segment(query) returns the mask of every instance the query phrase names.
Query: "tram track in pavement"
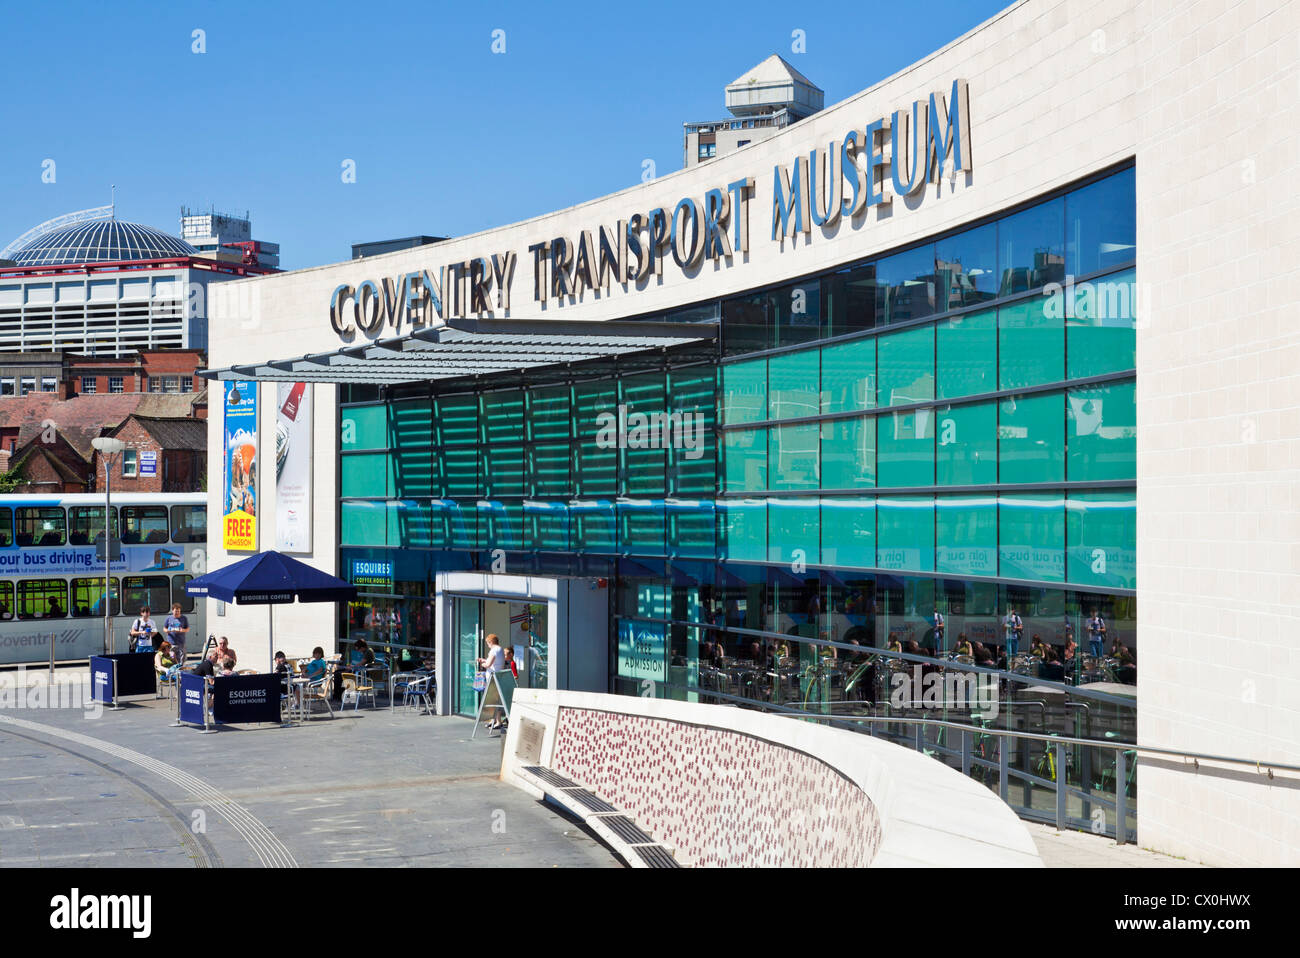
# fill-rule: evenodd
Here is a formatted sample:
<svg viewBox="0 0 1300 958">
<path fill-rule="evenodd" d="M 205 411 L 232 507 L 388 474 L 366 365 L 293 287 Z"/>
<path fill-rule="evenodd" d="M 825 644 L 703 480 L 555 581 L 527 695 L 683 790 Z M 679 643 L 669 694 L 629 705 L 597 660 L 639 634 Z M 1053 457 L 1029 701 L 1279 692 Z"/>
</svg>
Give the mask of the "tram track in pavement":
<svg viewBox="0 0 1300 958">
<path fill-rule="evenodd" d="M 228 795 L 189 773 L 137 751 L 92 737 L 46 724 L 0 714 L 0 731 L 39 745 L 56 749 L 125 779 L 165 811 L 164 820 L 177 830 L 197 867 L 222 867 L 222 859 L 205 835 L 193 834 L 184 815 L 140 778 L 68 746 L 49 741 L 48 737 L 62 739 L 88 749 L 102 752 L 140 767 L 183 789 L 201 805 L 220 816 L 246 841 L 264 867 L 297 867 L 298 863 L 290 851 L 264 824 Z"/>
</svg>

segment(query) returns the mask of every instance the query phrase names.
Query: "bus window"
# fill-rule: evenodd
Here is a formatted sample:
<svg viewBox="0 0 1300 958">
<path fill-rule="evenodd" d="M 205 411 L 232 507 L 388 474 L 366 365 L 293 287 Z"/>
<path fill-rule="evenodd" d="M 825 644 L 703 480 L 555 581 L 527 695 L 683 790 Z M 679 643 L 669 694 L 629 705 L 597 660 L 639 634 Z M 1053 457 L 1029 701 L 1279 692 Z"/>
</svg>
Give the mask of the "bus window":
<svg viewBox="0 0 1300 958">
<path fill-rule="evenodd" d="M 18 618 L 25 619 L 63 618 L 66 614 L 68 585 L 65 579 L 28 579 L 17 581 L 18 603 Z"/>
<path fill-rule="evenodd" d="M 75 578 L 71 580 L 72 605 L 70 614 L 74 617 L 100 617 L 104 616 L 103 599 L 103 577 L 96 578 Z M 109 611 L 111 615 L 119 615 L 120 582 L 114 576 L 110 581 L 112 599 Z"/>
<path fill-rule="evenodd" d="M 11 507 L 0 507 L 0 547 L 11 547 L 14 543 L 13 539 L 12 518 L 13 516 Z M 12 603 L 9 608 L 12 609 Z"/>
<path fill-rule="evenodd" d="M 0 620 L 11 620 L 14 616 L 14 586 L 12 581 L 4 581 L 0 583 Z"/>
<path fill-rule="evenodd" d="M 78 506 L 69 508 L 69 545 L 87 545 L 96 543 L 104 536 L 104 508 L 100 506 Z M 112 513 L 114 521 L 116 521 L 118 510 L 113 508 Z"/>
<path fill-rule="evenodd" d="M 157 613 L 160 620 L 165 619 L 165 615 L 170 606 L 170 583 L 167 576 L 131 576 L 123 578 L 122 600 L 128 612 L 136 612 L 143 607 L 148 607 L 152 614 Z"/>
<path fill-rule="evenodd" d="M 171 507 L 171 516 L 172 542 L 206 542 L 206 506 L 181 505 Z"/>
<path fill-rule="evenodd" d="M 19 546 L 60 546 L 66 543 L 64 510 L 60 507 L 18 507 L 15 513 L 16 541 Z"/>
<path fill-rule="evenodd" d="M 194 577 L 187 575 L 174 575 L 172 579 L 172 603 L 181 603 L 182 613 L 191 614 L 194 610 L 195 602 L 194 597 L 186 592 L 186 585 Z"/>
<path fill-rule="evenodd" d="M 168 541 L 168 509 L 164 506 L 124 506 L 121 510 L 121 542 L 125 544 L 156 543 L 164 543 Z"/>
</svg>

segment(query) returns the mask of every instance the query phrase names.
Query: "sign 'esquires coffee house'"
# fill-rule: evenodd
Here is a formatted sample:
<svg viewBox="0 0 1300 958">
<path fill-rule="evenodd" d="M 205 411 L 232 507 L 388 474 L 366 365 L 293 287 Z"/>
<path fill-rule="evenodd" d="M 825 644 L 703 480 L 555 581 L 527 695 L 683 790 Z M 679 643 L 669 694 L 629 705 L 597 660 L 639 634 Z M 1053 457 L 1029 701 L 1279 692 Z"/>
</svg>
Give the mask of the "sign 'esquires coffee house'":
<svg viewBox="0 0 1300 958">
<path fill-rule="evenodd" d="M 1022 643 L 1088 651 L 1087 623 L 1095 611 L 1107 624 L 1106 641 L 1142 663 L 1142 697 L 1092 689 L 1076 654 L 1069 675 L 1009 677 L 1047 684 L 1118 734 L 1170 746 L 1170 730 L 1269 729 L 1187 660 L 1187 642 L 1211 642 L 1222 609 L 1250 608 L 1256 626 L 1235 661 L 1282 639 L 1284 624 L 1249 585 L 1300 572 L 1244 552 L 1228 534 L 1250 510 L 1214 456 L 1160 452 L 1199 446 L 1214 429 L 1185 399 L 1210 388 L 1227 397 L 1214 422 L 1259 415 L 1300 376 L 1282 368 L 1256 382 L 1243 364 L 1206 365 L 1187 344 L 1224 341 L 1229 328 L 1269 356 L 1268 327 L 1187 296 L 1187 270 L 1223 255 L 1222 223 L 1182 214 L 1185 197 L 1215 194 L 1257 228 L 1295 236 L 1286 172 L 1258 166 L 1246 195 L 1172 142 L 1249 142 L 1261 123 L 1248 82 L 1217 61 L 1214 107 L 1179 100 L 1200 60 L 1197 22 L 1142 0 L 1123 7 L 1025 0 L 899 74 L 760 141 L 702 164 L 560 211 L 423 248 L 226 284 L 213 293 L 209 375 L 259 398 L 242 432 L 213 415 L 208 462 L 224 464 L 210 507 L 257 517 L 244 540 L 213 550 L 213 563 L 277 544 L 357 583 L 363 595 L 352 609 L 294 604 L 277 610 L 276 633 L 289 655 L 364 634 L 401 662 L 436 659 L 439 713 L 473 713 L 473 662 L 488 631 L 516 648 L 523 683 L 822 712 L 866 708 L 887 663 L 953 653 L 961 636 L 1001 657 L 1009 608 L 1023 621 Z M 1140 839 L 1146 846 L 1213 861 L 1196 836 L 1256 829 L 1253 818 L 1214 819 L 1216 781 L 1143 765 Z M 1213 278 L 1217 302 L 1245 302 L 1259 264 L 1249 258 Z M 255 648 L 264 617 L 232 605 L 217 626 Z M 1243 49 L 1292 37 L 1290 25 L 1243 25 Z M 1262 730 L 1222 751 L 1267 754 L 1277 736 Z M 1230 505 L 1236 519 L 1209 528 L 1190 516 Z M 1269 128 L 1300 122 L 1291 103 L 1268 113 Z M 1174 586 L 1197 561 L 1195 595 Z M 750 681 L 731 681 L 735 662 L 755 663 Z M 283 392 L 305 383 L 292 420 Z M 1180 64 L 1157 83 L 1147 64 Z M 1232 556 L 1231 575 L 1202 575 Z M 881 667 L 866 677 L 866 650 Z"/>
</svg>

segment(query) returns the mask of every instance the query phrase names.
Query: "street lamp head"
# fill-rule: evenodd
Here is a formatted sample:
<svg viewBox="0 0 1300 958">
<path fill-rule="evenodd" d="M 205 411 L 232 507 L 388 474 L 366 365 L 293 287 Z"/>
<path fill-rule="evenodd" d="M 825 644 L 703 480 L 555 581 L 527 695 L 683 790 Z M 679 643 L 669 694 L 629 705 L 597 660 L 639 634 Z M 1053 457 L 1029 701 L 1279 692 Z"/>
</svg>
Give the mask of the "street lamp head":
<svg viewBox="0 0 1300 958">
<path fill-rule="evenodd" d="M 99 452 L 109 455 L 120 453 L 125 449 L 126 443 L 119 439 L 108 437 L 97 437 L 92 439 L 92 446 Z"/>
</svg>

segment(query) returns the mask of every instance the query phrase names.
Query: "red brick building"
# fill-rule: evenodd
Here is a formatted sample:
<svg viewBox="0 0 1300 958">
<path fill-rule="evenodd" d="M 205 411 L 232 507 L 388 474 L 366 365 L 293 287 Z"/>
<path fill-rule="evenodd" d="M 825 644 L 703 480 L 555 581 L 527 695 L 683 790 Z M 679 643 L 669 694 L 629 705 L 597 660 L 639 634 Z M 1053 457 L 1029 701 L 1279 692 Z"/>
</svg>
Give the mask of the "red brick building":
<svg viewBox="0 0 1300 958">
<path fill-rule="evenodd" d="M 52 394 L 64 399 L 79 395 L 110 395 L 136 393 L 193 394 L 204 390 L 205 382 L 194 374 L 206 364 L 205 353 L 197 349 L 159 349 L 128 353 L 121 356 L 88 356 L 68 351 L 40 352 L 0 352 L 0 402 L 37 393 Z"/>
<path fill-rule="evenodd" d="M 128 448 L 117 457 L 112 481 L 113 489 L 124 492 L 195 492 L 204 489 L 206 473 L 207 426 L 202 419 L 157 418 L 131 414 L 115 429 L 107 431 L 107 435 L 124 441 Z M 94 473 L 97 478 L 103 475 L 102 455 L 94 452 Z"/>
</svg>

